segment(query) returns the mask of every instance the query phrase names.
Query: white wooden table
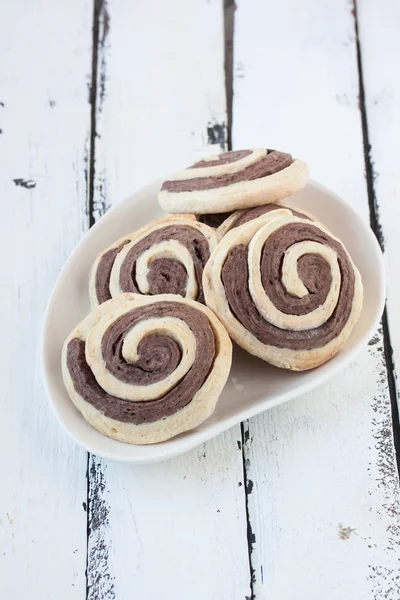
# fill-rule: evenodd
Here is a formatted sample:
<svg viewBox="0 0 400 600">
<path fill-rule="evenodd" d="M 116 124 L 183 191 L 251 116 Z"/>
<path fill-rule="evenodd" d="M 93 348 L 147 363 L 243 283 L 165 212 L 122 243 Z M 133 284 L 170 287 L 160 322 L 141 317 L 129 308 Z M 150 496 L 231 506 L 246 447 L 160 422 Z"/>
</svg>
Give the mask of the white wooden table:
<svg viewBox="0 0 400 600">
<path fill-rule="evenodd" d="M 232 8 L 217 0 L 95 0 L 4 0 L 0 4 L 0 181 L 2 261 L 1 315 L 0 560 L 0 598 L 6 600 L 112 600 L 398 600 L 400 596 L 400 556 L 399 485 L 396 461 L 400 456 L 395 366 L 400 364 L 400 238 L 398 230 L 400 219 L 400 2 L 392 0 L 290 0 L 238 0 L 234 18 L 233 69 L 223 52 L 229 50 Z M 371 224 L 384 247 L 389 282 L 387 311 L 380 330 L 354 364 L 324 387 L 243 423 L 186 455 L 165 463 L 140 468 L 102 460 L 76 447 L 54 419 L 44 393 L 39 366 L 40 329 L 47 298 L 64 261 L 88 228 L 104 211 L 158 175 L 171 171 L 230 144 L 235 148 L 265 146 L 280 148 L 309 161 L 312 177 L 341 194 Z M 233 83 L 233 104 L 226 95 Z"/>
</svg>

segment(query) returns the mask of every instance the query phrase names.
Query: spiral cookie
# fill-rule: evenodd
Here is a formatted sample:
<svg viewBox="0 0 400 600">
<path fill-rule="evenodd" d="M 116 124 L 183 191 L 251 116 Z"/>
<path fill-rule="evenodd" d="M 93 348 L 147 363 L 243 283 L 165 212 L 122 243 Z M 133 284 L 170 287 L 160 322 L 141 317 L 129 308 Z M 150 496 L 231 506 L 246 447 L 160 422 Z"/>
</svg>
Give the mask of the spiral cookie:
<svg viewBox="0 0 400 600">
<path fill-rule="evenodd" d="M 317 367 L 336 354 L 348 337 L 361 312 L 363 291 L 360 275 L 342 243 L 320 224 L 299 218 L 287 210 L 282 209 L 262 216 L 231 231 L 222 239 L 210 258 L 204 273 L 203 283 L 207 305 L 217 314 L 234 340 L 247 351 L 277 366 L 294 370 L 304 370 Z"/>
<path fill-rule="evenodd" d="M 159 193 L 159 203 L 164 210 L 171 213 L 188 213 L 199 214 L 222 213 L 277 201 L 303 188 L 308 178 L 308 167 L 303 161 L 292 158 L 291 154 L 265 149 L 247 149 L 228 152 L 215 156 L 211 156 L 178 173 L 170 180 L 164 182 Z"/>
<path fill-rule="evenodd" d="M 226 219 L 222 220 L 217 227 L 217 231 L 221 238 L 229 231 L 246 223 L 263 215 L 277 210 L 281 210 L 284 208 L 291 211 L 294 216 L 305 219 L 315 221 L 314 217 L 307 213 L 298 211 L 293 208 L 279 204 L 270 203 L 270 204 L 263 205 L 243 210 L 239 210 L 227 215 Z"/>
<path fill-rule="evenodd" d="M 211 415 L 230 371 L 232 348 L 228 334 L 213 313 L 205 306 L 177 295 L 144 296 L 126 293 L 97 307 L 70 333 L 63 347 L 62 364 L 64 383 L 72 401 L 88 422 L 104 435 L 129 443 L 148 444 L 163 441 L 197 426 Z"/>
<path fill-rule="evenodd" d="M 188 215 L 175 215 L 153 222 L 139 230 L 120 239 L 97 256 L 92 267 L 89 280 L 89 291 L 92 308 L 125 292 L 129 292 L 153 295 L 164 293 L 179 294 L 187 298 L 204 302 L 202 283 L 203 270 L 211 252 L 217 244 L 218 237 L 214 229 L 196 221 L 195 217 Z"/>
</svg>

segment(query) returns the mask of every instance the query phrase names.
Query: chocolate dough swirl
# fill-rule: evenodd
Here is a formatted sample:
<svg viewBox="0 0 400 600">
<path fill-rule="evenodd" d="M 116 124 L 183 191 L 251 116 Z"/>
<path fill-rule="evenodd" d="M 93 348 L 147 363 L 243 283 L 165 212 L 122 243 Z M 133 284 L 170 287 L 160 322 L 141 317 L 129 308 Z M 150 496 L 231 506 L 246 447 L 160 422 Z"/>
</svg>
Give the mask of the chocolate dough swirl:
<svg viewBox="0 0 400 600">
<path fill-rule="evenodd" d="M 265 214 L 274 211 L 284 209 L 290 210 L 293 215 L 304 219 L 311 220 L 310 217 L 290 207 L 283 205 L 270 203 L 270 204 L 263 205 L 239 211 L 241 214 L 238 219 L 228 226 L 224 232 L 225 233 Z M 235 215 L 235 212 L 230 212 L 199 215 L 198 220 L 207 225 L 216 229 L 220 228 L 231 215 Z"/>
<path fill-rule="evenodd" d="M 298 273 L 309 292 L 305 297 L 298 298 L 288 293 L 281 282 L 281 269 L 285 253 L 293 244 L 304 241 L 314 241 L 330 247 L 336 252 L 341 275 L 341 285 L 337 304 L 331 316 L 319 327 L 302 331 L 283 330 L 266 321 L 258 311 L 251 297 L 248 286 L 248 276 L 247 247 L 242 244 L 235 246 L 228 254 L 222 269 L 222 278 L 228 303 L 232 312 L 244 327 L 263 343 L 279 348 L 298 350 L 308 350 L 325 346 L 328 342 L 337 337 L 349 319 L 352 308 L 355 284 L 355 277 L 352 264 L 341 244 L 315 226 L 302 223 L 289 223 L 279 229 L 268 238 L 263 248 L 260 266 L 263 286 L 268 296 L 279 310 L 288 314 L 303 315 L 314 310 L 323 303 L 330 289 L 331 277 L 329 265 L 324 258 L 315 254 L 305 254 L 298 261 Z"/>
<path fill-rule="evenodd" d="M 165 335 L 152 334 L 142 339 L 138 347 L 139 359 L 135 364 L 126 362 L 122 354 L 122 345 L 125 337 L 132 327 L 143 321 L 153 318 L 161 319 L 171 317 L 183 320 L 193 333 L 196 340 L 196 355 L 192 367 L 173 389 L 159 399 L 148 401 L 134 402 L 113 396 L 104 391 L 97 382 L 85 358 L 85 342 L 75 337 L 70 340 L 67 346 L 66 363 L 76 392 L 87 402 L 108 417 L 121 422 L 138 424 L 154 422 L 172 415 L 190 403 L 196 393 L 202 386 L 212 368 L 216 351 L 216 344 L 213 331 L 205 314 L 194 308 L 177 302 L 160 302 L 133 309 L 114 322 L 107 331 L 102 340 L 102 354 L 108 371 L 122 381 L 136 385 L 148 385 L 162 380 L 175 370 L 181 358 L 181 350 L 176 341 Z"/>
<path fill-rule="evenodd" d="M 130 240 L 128 239 L 116 248 L 111 249 L 103 254 L 98 267 L 96 275 L 95 284 L 96 293 L 99 304 L 103 303 L 111 298 L 111 294 L 109 288 L 110 278 L 113 265 L 117 255 Z"/>
<path fill-rule="evenodd" d="M 206 177 L 196 177 L 191 179 L 173 180 L 168 180 L 163 183 L 161 190 L 175 193 L 195 191 L 210 190 L 228 186 L 240 182 L 251 181 L 271 175 L 289 167 L 293 161 L 292 155 L 274 150 L 269 150 L 267 154 L 248 166 L 234 173 L 224 174 Z M 233 158 L 229 158 L 230 153 L 224 153 L 219 156 L 226 157 L 213 161 L 202 161 L 194 165 L 190 168 L 202 168 L 216 166 L 235 162 L 251 154 L 251 150 L 236 151 Z"/>
<path fill-rule="evenodd" d="M 268 204 L 259 206 L 246 210 L 235 223 L 232 227 L 233 229 L 242 225 L 267 213 L 277 210 L 285 209 L 290 210 L 293 215 L 305 219 L 310 220 L 310 218 L 304 214 L 284 205 L 274 204 Z"/>
<path fill-rule="evenodd" d="M 188 225 L 169 225 L 155 230 L 133 245 L 126 256 L 120 270 L 119 281 L 122 292 L 130 292 L 141 293 L 136 281 L 136 263 L 140 255 L 157 243 L 169 240 L 176 240 L 188 249 L 192 257 L 198 286 L 197 301 L 204 303 L 204 297 L 202 287 L 202 276 L 204 267 L 210 255 L 209 243 L 205 236 L 197 229 Z M 178 261 L 171 258 L 160 258 L 154 260 L 149 267 L 148 279 L 149 283 L 149 294 L 153 295 L 166 293 L 184 295 L 187 283 L 187 273 L 185 267 Z M 115 249 L 111 249 L 103 255 L 97 268 L 96 277 L 96 290 L 98 302 L 102 303 L 111 298 L 111 294 L 109 288 L 112 265 L 117 255 L 128 241 Z"/>
<path fill-rule="evenodd" d="M 253 151 L 249 149 L 242 149 L 244 150 L 230 151 L 224 152 L 216 156 L 215 156 L 213 160 L 202 160 L 189 167 L 189 169 L 194 168 L 204 168 L 217 166 L 234 163 L 246 157 L 251 155 Z"/>
<path fill-rule="evenodd" d="M 290 207 L 283 205 L 270 203 L 270 204 L 263 205 L 243 210 L 236 211 L 242 214 L 239 215 L 236 221 L 225 222 L 232 214 L 234 218 L 237 216 L 235 211 L 220 213 L 204 214 L 197 217 L 199 221 L 219 231 L 223 235 L 229 231 L 259 217 L 267 213 L 283 209 L 290 210 L 293 215 L 303 219 L 312 220 L 310 217 Z"/>
</svg>

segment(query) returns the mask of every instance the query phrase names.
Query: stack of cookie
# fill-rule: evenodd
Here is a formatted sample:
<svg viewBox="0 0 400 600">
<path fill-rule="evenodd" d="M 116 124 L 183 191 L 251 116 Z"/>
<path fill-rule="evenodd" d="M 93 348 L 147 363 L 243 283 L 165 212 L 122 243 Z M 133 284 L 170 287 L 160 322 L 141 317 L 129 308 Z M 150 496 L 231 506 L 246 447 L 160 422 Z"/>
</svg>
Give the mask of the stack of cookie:
<svg viewBox="0 0 400 600">
<path fill-rule="evenodd" d="M 168 215 L 118 240 L 95 259 L 89 278 L 89 289 L 92 311 L 67 338 L 63 351 L 63 377 L 70 397 L 87 421 L 104 434 L 124 442 L 145 444 L 163 441 L 199 425 L 212 413 L 230 372 L 232 353 L 231 338 L 245 350 L 277 367 L 300 371 L 317 367 L 335 355 L 344 344 L 360 314 L 363 295 L 361 277 L 342 243 L 311 215 L 284 205 L 286 198 L 304 187 L 308 179 L 307 164 L 284 153 L 272 150 L 255 149 L 227 152 L 204 159 L 162 184 L 158 201 Z"/>
</svg>

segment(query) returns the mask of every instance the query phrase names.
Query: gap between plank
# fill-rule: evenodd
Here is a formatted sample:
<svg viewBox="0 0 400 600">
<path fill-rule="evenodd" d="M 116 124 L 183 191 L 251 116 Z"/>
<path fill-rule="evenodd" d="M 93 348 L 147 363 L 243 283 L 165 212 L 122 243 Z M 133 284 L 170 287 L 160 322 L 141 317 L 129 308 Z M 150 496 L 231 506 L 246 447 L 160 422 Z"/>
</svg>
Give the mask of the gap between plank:
<svg viewBox="0 0 400 600">
<path fill-rule="evenodd" d="M 91 107 L 90 126 L 89 167 L 89 184 L 88 207 L 88 212 L 89 228 L 94 225 L 95 221 L 94 212 L 94 197 L 95 175 L 95 153 L 96 127 L 97 101 L 98 73 L 99 40 L 100 26 L 100 17 L 104 4 L 104 0 L 94 0 L 93 9 L 92 44 L 92 65 L 90 89 L 90 103 Z"/>
<path fill-rule="evenodd" d="M 227 137 L 227 149 L 228 151 L 232 150 L 232 120 L 233 98 L 233 51 L 234 29 L 234 17 L 236 6 L 234 0 L 224 0 L 224 60 L 225 82 L 226 107 L 227 117 L 227 123 L 226 127 Z"/>
<path fill-rule="evenodd" d="M 241 431 L 242 445 L 241 447 L 242 451 L 243 475 L 243 483 L 245 498 L 245 506 L 247 530 L 247 537 L 248 557 L 250 580 L 249 579 L 250 593 L 250 597 L 246 596 L 246 600 L 254 600 L 255 596 L 254 595 L 255 571 L 252 562 L 253 545 L 255 541 L 255 537 L 252 529 L 249 512 L 249 503 L 248 499 L 249 493 L 249 480 L 247 474 L 247 467 L 245 453 L 245 446 L 248 440 L 249 434 L 249 430 L 245 431 L 243 422 L 241 422 L 240 427 Z"/>
<path fill-rule="evenodd" d="M 92 46 L 92 54 L 91 75 L 89 101 L 91 106 L 90 119 L 89 163 L 89 172 L 88 211 L 88 227 L 91 228 L 95 224 L 94 210 L 95 161 L 96 120 L 97 103 L 98 69 L 98 54 L 100 23 L 100 15 L 103 8 L 103 0 L 94 0 L 93 5 Z M 87 537 L 86 544 L 86 566 L 85 570 L 86 586 L 86 600 L 89 598 L 89 573 L 88 575 L 89 564 L 90 515 L 91 509 L 90 469 L 91 455 L 88 451 L 87 456 L 86 478 L 87 484 L 86 507 L 86 533 Z"/>
<path fill-rule="evenodd" d="M 361 46 L 359 36 L 357 0 L 353 0 L 353 13 L 356 44 L 359 90 L 359 105 L 361 120 L 363 138 L 364 156 L 368 198 L 370 213 L 370 225 L 377 238 L 383 252 L 384 250 L 384 239 L 382 227 L 379 218 L 379 210 L 374 185 L 375 176 L 373 163 L 371 157 L 371 146 L 369 136 L 364 81 L 362 65 Z M 387 315 L 387 308 L 385 308 L 382 318 L 384 353 L 392 413 L 392 426 L 398 473 L 400 477 L 400 422 L 399 418 L 398 393 L 396 385 L 393 353 Z"/>
<path fill-rule="evenodd" d="M 87 456 L 86 479 L 87 488 L 86 501 L 86 533 L 87 537 L 86 544 L 86 564 L 85 568 L 86 588 L 85 599 L 88 600 L 89 594 L 89 580 L 88 576 L 89 560 L 89 548 L 90 526 L 89 520 L 90 510 L 90 471 L 89 473 L 90 465 L 91 455 L 88 451 Z"/>
<path fill-rule="evenodd" d="M 232 132 L 233 110 L 233 64 L 234 42 L 234 21 L 236 5 L 234 0 L 224 0 L 224 62 L 225 84 L 227 122 L 226 128 L 227 150 L 232 150 Z M 246 596 L 246 600 L 255 600 L 254 591 L 255 571 L 252 562 L 252 555 L 254 540 L 249 511 L 249 504 L 248 500 L 249 486 L 245 453 L 245 447 L 248 436 L 245 435 L 244 423 L 240 423 L 243 477 L 243 482 L 245 503 L 247 542 L 249 574 L 250 597 Z"/>
</svg>

